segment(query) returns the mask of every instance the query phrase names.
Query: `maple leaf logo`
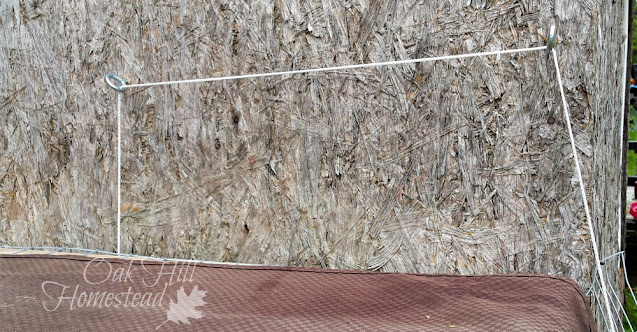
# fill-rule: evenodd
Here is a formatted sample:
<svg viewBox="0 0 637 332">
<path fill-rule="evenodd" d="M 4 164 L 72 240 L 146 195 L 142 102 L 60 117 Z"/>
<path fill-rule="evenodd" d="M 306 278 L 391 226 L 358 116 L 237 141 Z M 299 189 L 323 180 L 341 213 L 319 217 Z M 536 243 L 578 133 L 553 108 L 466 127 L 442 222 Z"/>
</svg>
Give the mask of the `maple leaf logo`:
<svg viewBox="0 0 637 332">
<path fill-rule="evenodd" d="M 206 304 L 203 298 L 207 292 L 205 291 L 199 290 L 196 284 L 189 295 L 186 294 L 182 285 L 177 293 L 177 303 L 170 300 L 169 309 L 167 312 L 167 319 L 159 325 L 156 329 L 157 330 L 164 324 L 169 321 L 171 321 L 178 324 L 183 323 L 190 325 L 189 318 L 199 319 L 203 317 L 202 313 L 195 308 Z"/>
</svg>

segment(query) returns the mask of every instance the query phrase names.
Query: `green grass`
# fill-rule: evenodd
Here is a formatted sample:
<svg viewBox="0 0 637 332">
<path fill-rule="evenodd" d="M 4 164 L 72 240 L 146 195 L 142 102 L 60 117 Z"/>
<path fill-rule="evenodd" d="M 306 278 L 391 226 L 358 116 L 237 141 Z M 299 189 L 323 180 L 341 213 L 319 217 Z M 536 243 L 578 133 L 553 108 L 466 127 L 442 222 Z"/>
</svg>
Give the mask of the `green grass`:
<svg viewBox="0 0 637 332">
<path fill-rule="evenodd" d="M 629 149 L 627 156 L 627 174 L 630 175 L 637 175 L 637 155 L 634 151 L 630 150 Z"/>
<path fill-rule="evenodd" d="M 625 298 L 625 309 L 632 325 L 633 329 L 637 329 L 637 305 L 634 301 L 633 297 L 632 296 L 628 290 L 624 290 Z M 626 331 L 630 331 L 629 325 L 625 320 L 624 322 L 624 330 Z"/>
</svg>

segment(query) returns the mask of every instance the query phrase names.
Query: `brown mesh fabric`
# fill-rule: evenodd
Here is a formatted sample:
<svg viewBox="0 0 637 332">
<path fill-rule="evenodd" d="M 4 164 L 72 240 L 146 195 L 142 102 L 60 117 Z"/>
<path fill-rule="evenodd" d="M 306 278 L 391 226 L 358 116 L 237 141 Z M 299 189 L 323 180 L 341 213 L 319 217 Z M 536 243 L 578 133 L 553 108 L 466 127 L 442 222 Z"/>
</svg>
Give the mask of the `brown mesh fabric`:
<svg viewBox="0 0 637 332">
<path fill-rule="evenodd" d="M 294 268 L 220 266 L 130 261 L 110 258 L 104 262 L 81 256 L 21 255 L 0 255 L 0 331 L 142 331 L 151 330 L 248 331 L 486 331 L 595 331 L 588 303 L 574 281 L 558 277 L 518 275 L 471 276 L 398 274 Z"/>
</svg>

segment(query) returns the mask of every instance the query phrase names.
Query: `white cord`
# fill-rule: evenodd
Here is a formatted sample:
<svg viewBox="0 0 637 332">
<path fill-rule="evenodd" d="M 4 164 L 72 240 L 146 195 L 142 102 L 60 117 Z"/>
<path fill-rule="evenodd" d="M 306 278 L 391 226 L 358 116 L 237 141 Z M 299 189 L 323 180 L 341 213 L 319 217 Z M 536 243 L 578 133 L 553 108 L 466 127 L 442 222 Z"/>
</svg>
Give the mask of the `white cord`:
<svg viewBox="0 0 637 332">
<path fill-rule="evenodd" d="M 340 66 L 299 70 L 218 77 L 157 82 L 126 85 L 120 87 L 125 89 L 191 83 L 197 83 L 232 80 L 312 73 L 357 69 L 384 66 L 438 61 L 482 56 L 497 55 L 545 50 L 547 46 L 536 47 L 465 54 L 413 59 L 382 62 Z M 567 102 L 565 97 L 561 75 L 555 49 L 552 49 L 553 60 L 556 68 L 558 83 L 562 100 L 565 120 L 572 148 L 576 174 L 578 179 L 593 249 L 596 266 L 599 275 L 606 308 L 609 317 L 613 317 L 608 295 L 604 273 L 601 266 L 599 253 L 584 184 L 570 119 Z M 118 184 L 118 217 L 117 252 L 120 253 L 121 221 L 121 128 L 121 99 L 122 92 L 119 92 L 117 101 L 118 113 Z M 616 325 L 611 328 L 616 332 Z"/>
<path fill-rule="evenodd" d="M 119 87 L 117 100 L 118 124 L 118 130 L 117 175 L 117 253 L 121 253 L 121 104 L 122 92 L 126 89 L 177 84 L 197 83 L 255 78 L 311 73 L 348 70 L 391 65 L 395 65 L 438 61 L 483 56 L 509 54 L 545 50 L 547 46 L 538 47 L 504 50 L 465 54 L 441 56 L 435 57 L 414 59 L 400 60 L 362 64 L 338 66 L 322 68 L 276 72 L 250 74 L 231 76 L 218 77 L 169 81 L 128 85 L 124 83 Z M 125 82 L 123 79 L 119 82 Z"/>
<path fill-rule="evenodd" d="M 123 92 L 118 92 L 117 95 L 117 253 L 120 254 L 121 252 L 121 187 L 121 110 L 122 96 Z"/>
<path fill-rule="evenodd" d="M 597 243 L 588 204 L 587 197 L 577 151 L 573 134 L 570 117 L 563 87 L 561 75 L 559 68 L 556 52 L 554 48 L 552 51 L 553 59 L 555 65 L 560 92 L 562 101 L 565 120 L 572 148 L 576 174 L 577 175 L 584 207 L 588 226 L 591 238 L 591 242 L 593 249 L 596 266 L 600 280 L 606 308 L 609 316 L 607 317 L 613 317 L 612 311 L 608 297 L 608 291 L 606 285 L 606 280 L 601 266 L 600 257 L 598 250 Z M 616 329 L 614 324 L 611 330 L 615 331 Z"/>
<path fill-rule="evenodd" d="M 206 78 L 181 80 L 138 84 L 122 85 L 121 88 L 125 89 L 156 86 L 189 83 L 198 83 L 242 79 L 289 75 L 333 71 L 337 71 L 375 67 L 384 66 L 428 62 L 483 56 L 526 52 L 544 50 L 548 46 L 541 46 L 539 47 L 527 48 L 507 50 L 503 50 L 475 53 L 424 58 L 400 60 L 361 64 L 309 69 L 288 71 L 263 73 L 230 76 Z"/>
</svg>

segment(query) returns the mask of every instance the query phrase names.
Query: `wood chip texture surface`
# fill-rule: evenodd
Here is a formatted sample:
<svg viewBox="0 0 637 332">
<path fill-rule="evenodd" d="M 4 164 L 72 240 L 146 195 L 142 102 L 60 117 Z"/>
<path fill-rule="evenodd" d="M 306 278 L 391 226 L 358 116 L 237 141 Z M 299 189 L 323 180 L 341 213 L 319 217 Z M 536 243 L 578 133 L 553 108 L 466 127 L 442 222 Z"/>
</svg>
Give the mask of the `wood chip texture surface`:
<svg viewBox="0 0 637 332">
<path fill-rule="evenodd" d="M 589 233 L 596 232 L 602 257 L 618 251 L 621 204 L 621 153 L 623 73 L 623 19 L 625 1 L 579 0 L 390 0 L 119 1 L 81 1 L 9 0 L 0 2 L 0 243 L 22 246 L 41 245 L 116 250 L 116 177 L 117 131 L 116 92 L 105 85 L 102 75 L 111 71 L 134 83 L 291 70 L 539 46 L 545 45 L 550 20 L 557 21 L 557 50 L 595 229 L 587 228 L 552 61 L 543 51 L 367 69 L 128 90 L 122 95 L 122 251 L 145 255 L 268 264 L 395 272 L 472 274 L 539 273 L 571 277 L 587 290 L 594 267 Z M 608 267 L 614 287 L 621 287 L 616 267 Z"/>
</svg>

